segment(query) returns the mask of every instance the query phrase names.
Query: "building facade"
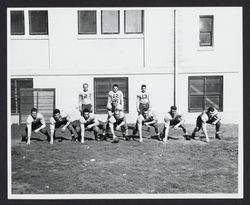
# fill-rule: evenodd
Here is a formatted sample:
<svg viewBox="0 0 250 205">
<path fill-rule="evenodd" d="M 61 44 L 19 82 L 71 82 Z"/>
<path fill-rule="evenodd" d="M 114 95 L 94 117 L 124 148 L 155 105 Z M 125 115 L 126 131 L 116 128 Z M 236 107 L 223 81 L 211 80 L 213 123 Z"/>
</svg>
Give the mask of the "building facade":
<svg viewBox="0 0 250 205">
<path fill-rule="evenodd" d="M 108 92 L 114 83 L 117 83 L 124 94 L 125 102 L 125 110 L 129 122 L 134 123 L 137 117 L 136 106 L 136 96 L 140 89 L 141 84 L 146 84 L 151 97 L 152 110 L 156 113 L 161 123 L 171 105 L 175 104 L 184 115 L 187 123 L 194 124 L 197 116 L 201 111 L 209 106 L 215 106 L 221 113 L 224 123 L 239 123 L 241 118 L 242 100 L 242 7 L 216 7 L 184 8 L 178 7 L 176 8 L 18 8 L 8 8 L 8 71 L 10 80 L 9 95 L 11 102 L 11 117 L 12 123 L 22 123 L 32 106 L 37 107 L 48 118 L 54 108 L 62 109 L 71 115 L 73 119 L 79 118 L 80 114 L 78 108 L 78 95 L 82 88 L 83 83 L 89 83 L 89 90 L 93 92 L 94 113 L 96 113 L 100 120 L 105 120 L 107 116 L 106 107 Z"/>
</svg>

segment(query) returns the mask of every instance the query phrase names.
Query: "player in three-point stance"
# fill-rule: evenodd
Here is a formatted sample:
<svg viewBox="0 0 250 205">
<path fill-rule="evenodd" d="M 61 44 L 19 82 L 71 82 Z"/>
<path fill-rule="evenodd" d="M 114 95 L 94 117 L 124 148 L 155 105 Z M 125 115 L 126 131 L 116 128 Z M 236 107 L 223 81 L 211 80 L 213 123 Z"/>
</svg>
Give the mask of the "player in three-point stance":
<svg viewBox="0 0 250 205">
<path fill-rule="evenodd" d="M 139 115 L 141 114 L 143 109 L 148 109 L 146 110 L 150 109 L 150 101 L 149 94 L 146 90 L 146 85 L 144 84 L 142 85 L 141 86 L 141 91 L 137 96 L 136 106 L 138 114 Z"/>
<path fill-rule="evenodd" d="M 221 124 L 220 119 L 221 121 L 221 117 L 218 112 L 214 107 L 209 107 L 208 109 L 203 111 L 197 118 L 196 122 L 196 126 L 192 134 L 192 138 L 195 138 L 195 133 L 199 131 L 202 127 L 202 129 L 206 138 L 206 141 L 209 142 L 209 138 L 207 133 L 206 124 L 207 123 L 215 126 L 216 131 L 215 136 L 216 139 L 221 139 L 219 135 L 219 131 Z"/>
<path fill-rule="evenodd" d="M 119 142 L 119 140 L 117 136 L 115 134 L 115 130 L 117 131 L 121 129 L 123 136 L 126 139 L 124 140 L 128 140 L 128 128 L 125 114 L 124 113 L 122 110 L 122 109 L 121 105 L 117 105 L 114 110 L 113 114 L 112 115 L 108 120 L 107 126 L 106 129 L 107 132 L 109 128 L 111 132 L 113 137 L 113 141 L 111 142 L 115 143 Z"/>
<path fill-rule="evenodd" d="M 145 107 L 142 111 L 142 114 L 139 115 L 136 122 L 136 126 L 133 132 L 133 136 L 134 135 L 139 131 L 139 141 L 142 142 L 143 142 L 142 135 L 142 126 L 145 125 L 148 127 L 152 126 L 153 127 L 154 127 L 157 137 L 160 141 L 160 137 L 158 129 L 158 121 L 156 117 L 155 113 L 152 112 L 147 109 Z"/>
<path fill-rule="evenodd" d="M 84 143 L 85 130 L 88 131 L 92 131 L 94 132 L 95 140 L 98 140 L 99 128 L 98 129 L 99 122 L 94 114 L 89 111 L 88 109 L 84 109 L 83 112 L 83 116 L 81 116 L 79 122 L 80 120 L 80 130 L 78 126 L 77 125 L 76 130 L 79 134 L 80 131 L 81 138 L 80 142 L 83 143 Z"/>
<path fill-rule="evenodd" d="M 30 144 L 31 132 L 34 131 L 36 133 L 40 132 L 46 135 L 47 137 L 48 142 L 50 137 L 48 132 L 45 127 L 46 127 L 45 120 L 42 114 L 38 112 L 39 111 L 35 108 L 33 108 L 31 109 L 31 113 L 28 117 L 26 121 L 26 126 L 25 131 L 27 139 L 27 144 Z"/>
<path fill-rule="evenodd" d="M 171 125 L 175 129 L 181 128 L 183 130 L 185 138 L 188 140 L 190 140 L 190 137 L 189 137 L 187 132 L 186 129 L 183 124 L 184 124 L 185 120 L 184 121 L 183 115 L 178 114 L 177 111 L 177 107 L 175 106 L 171 106 L 170 111 L 168 112 L 164 118 L 164 128 L 161 134 L 161 135 L 163 142 L 167 142 L 168 138 L 169 128 Z"/>
<path fill-rule="evenodd" d="M 62 111 L 58 110 L 60 109 L 56 109 L 53 111 L 53 115 L 50 119 L 50 144 L 53 144 L 54 137 L 55 131 L 59 128 L 61 128 L 61 131 L 64 132 L 65 132 L 66 128 L 68 128 L 71 134 L 72 140 L 76 140 L 77 136 L 77 134 L 75 130 L 72 125 L 70 116 L 66 113 Z"/>
<path fill-rule="evenodd" d="M 81 114 L 82 117 L 83 113 L 83 110 L 86 109 L 90 110 L 91 113 L 92 111 L 92 94 L 88 89 L 88 85 L 89 84 L 85 83 L 83 85 L 83 90 L 79 95 L 79 110 Z"/>
</svg>

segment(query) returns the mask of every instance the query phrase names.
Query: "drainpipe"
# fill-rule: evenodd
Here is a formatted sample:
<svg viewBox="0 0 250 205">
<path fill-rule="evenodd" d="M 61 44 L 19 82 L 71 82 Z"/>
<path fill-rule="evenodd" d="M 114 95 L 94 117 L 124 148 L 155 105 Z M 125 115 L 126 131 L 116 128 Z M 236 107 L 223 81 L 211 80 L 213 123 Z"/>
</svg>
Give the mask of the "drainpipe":
<svg viewBox="0 0 250 205">
<path fill-rule="evenodd" d="M 174 8 L 174 104 L 176 107 L 176 89 L 177 85 L 176 81 L 177 75 L 177 51 L 176 47 L 177 43 L 176 32 L 176 11 Z"/>
</svg>

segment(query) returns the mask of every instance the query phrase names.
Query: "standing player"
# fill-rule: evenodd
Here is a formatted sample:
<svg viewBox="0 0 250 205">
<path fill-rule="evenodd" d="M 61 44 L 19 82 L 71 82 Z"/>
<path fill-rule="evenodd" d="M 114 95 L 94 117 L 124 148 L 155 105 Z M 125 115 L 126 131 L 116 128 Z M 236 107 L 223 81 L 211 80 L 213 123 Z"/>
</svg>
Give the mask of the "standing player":
<svg viewBox="0 0 250 205">
<path fill-rule="evenodd" d="M 109 128 L 111 132 L 113 137 L 113 141 L 111 142 L 115 143 L 119 142 L 119 140 L 117 136 L 115 134 L 114 130 L 115 130 L 119 131 L 117 130 L 121 129 L 123 136 L 126 139 L 124 140 L 128 140 L 128 128 L 125 114 L 124 113 L 122 110 L 122 109 L 121 105 L 118 105 L 115 109 L 113 115 L 109 118 L 106 130 L 106 132 Z"/>
<path fill-rule="evenodd" d="M 121 90 L 120 92 L 118 85 L 116 84 L 113 85 L 113 90 L 109 92 L 108 97 L 107 108 L 109 117 L 111 117 L 114 111 L 116 105 L 120 105 L 123 111 L 124 102 L 123 99 L 123 94 Z"/>
<path fill-rule="evenodd" d="M 93 93 L 89 92 L 88 88 L 88 84 L 86 83 L 84 83 L 83 86 L 83 90 L 79 95 L 79 110 L 81 114 L 82 117 L 83 113 L 83 110 L 86 109 L 90 110 L 91 113 L 92 111 L 92 94 Z"/>
<path fill-rule="evenodd" d="M 40 132 L 46 135 L 49 142 L 49 136 L 50 138 L 48 131 L 44 128 L 46 127 L 45 120 L 42 114 L 38 112 L 39 111 L 35 108 L 33 108 L 31 109 L 31 113 L 28 117 L 26 121 L 26 126 L 25 130 L 27 139 L 27 144 L 30 144 L 31 132 L 34 131 L 36 133 Z"/>
<path fill-rule="evenodd" d="M 80 121 L 81 138 L 81 143 L 84 143 L 85 130 L 88 131 L 93 131 L 94 133 L 95 139 L 98 140 L 99 128 L 98 129 L 99 122 L 95 116 L 94 114 L 90 113 L 91 112 L 87 109 L 84 109 L 83 112 L 83 116 L 81 116 L 79 121 Z M 80 129 L 76 128 L 77 131 L 80 131 L 78 130 Z"/>
<path fill-rule="evenodd" d="M 59 110 L 60 109 L 56 109 L 53 111 L 53 115 L 50 119 L 50 129 L 51 133 L 50 138 L 50 144 L 53 144 L 54 135 L 56 130 L 61 127 L 62 132 L 65 132 L 66 128 L 68 128 L 71 134 L 72 138 L 72 140 L 76 140 L 77 134 L 73 127 L 71 123 L 72 122 L 70 116 L 64 112 Z"/>
<path fill-rule="evenodd" d="M 213 107 L 209 107 L 208 109 L 203 111 L 197 118 L 196 122 L 196 126 L 192 134 L 192 138 L 195 138 L 195 133 L 199 131 L 202 127 L 202 129 L 206 138 L 206 141 L 209 142 L 209 138 L 207 133 L 206 124 L 207 123 L 213 125 L 215 125 L 216 132 L 214 137 L 220 140 L 221 139 L 219 135 L 219 131 L 221 124 L 220 119 L 221 121 L 221 116 L 219 115 L 217 110 Z"/>
<path fill-rule="evenodd" d="M 148 127 L 152 126 L 153 127 L 154 127 L 157 137 L 160 141 L 160 138 L 158 128 L 158 121 L 156 117 L 155 113 L 144 108 L 142 111 L 142 114 L 139 115 L 137 120 L 135 130 L 134 128 L 133 135 L 134 135 L 139 131 L 140 142 L 143 142 L 142 135 L 142 126 L 145 125 Z"/>
<path fill-rule="evenodd" d="M 142 111 L 144 108 L 148 110 L 149 108 L 150 110 L 150 102 L 149 95 L 146 90 L 146 85 L 144 84 L 142 85 L 141 86 L 141 91 L 137 96 L 136 106 L 138 114 L 139 116 L 142 112 Z"/>
<path fill-rule="evenodd" d="M 191 140 L 190 139 L 187 132 L 185 127 L 183 125 L 185 121 L 183 118 L 183 116 L 177 113 L 177 107 L 175 106 L 171 106 L 170 110 L 166 115 L 164 118 L 164 128 L 162 133 L 161 134 L 162 138 L 163 136 L 163 142 L 167 142 L 168 138 L 169 128 L 171 125 L 175 129 L 181 128 L 183 131 L 186 139 L 189 140 Z"/>
</svg>

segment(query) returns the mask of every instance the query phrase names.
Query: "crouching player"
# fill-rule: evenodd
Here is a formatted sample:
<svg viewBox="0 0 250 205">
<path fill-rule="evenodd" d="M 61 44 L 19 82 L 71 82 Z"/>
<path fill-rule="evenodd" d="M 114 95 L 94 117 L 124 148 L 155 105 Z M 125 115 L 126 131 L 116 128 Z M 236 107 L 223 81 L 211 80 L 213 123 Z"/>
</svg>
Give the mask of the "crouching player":
<svg viewBox="0 0 250 205">
<path fill-rule="evenodd" d="M 175 106 L 171 106 L 170 110 L 166 115 L 164 118 L 164 128 L 162 133 L 161 134 L 163 142 L 167 142 L 168 138 L 169 128 L 171 125 L 175 129 L 181 128 L 183 130 L 185 138 L 188 140 L 190 140 L 190 137 L 189 137 L 185 127 L 183 125 L 185 121 L 183 118 L 183 116 L 177 113 L 177 107 Z"/>
<path fill-rule="evenodd" d="M 51 133 L 50 138 L 50 144 L 54 144 L 53 143 L 55 131 L 59 128 L 61 128 L 61 131 L 64 132 L 65 132 L 66 128 L 68 128 L 71 134 L 72 140 L 76 140 L 77 136 L 77 134 L 71 123 L 72 122 L 70 116 L 64 112 L 59 110 L 60 109 L 56 109 L 53 111 L 53 115 L 50 119 L 50 129 Z"/>
<path fill-rule="evenodd" d="M 220 119 L 221 121 L 221 116 L 219 115 L 217 110 L 215 108 L 211 107 L 209 107 L 209 108 L 201 113 L 197 118 L 196 122 L 196 126 L 192 134 L 192 138 L 195 138 L 195 133 L 199 131 L 202 127 L 202 129 L 206 138 L 206 141 L 209 142 L 209 138 L 207 133 L 206 124 L 207 123 L 213 125 L 215 125 L 216 132 L 215 134 L 215 138 L 220 139 L 221 139 L 219 135 L 219 131 L 221 124 Z"/>
<path fill-rule="evenodd" d="M 142 112 L 143 113 L 139 115 L 137 120 L 135 130 L 134 128 L 133 135 L 135 135 L 139 130 L 139 136 L 140 140 L 138 141 L 143 142 L 142 135 L 142 126 L 144 125 L 148 127 L 152 126 L 153 127 L 154 127 L 157 137 L 160 141 L 160 137 L 158 129 L 158 121 L 156 117 L 155 113 L 152 112 L 147 109 L 143 109 Z"/>
<path fill-rule="evenodd" d="M 117 131 L 121 129 L 123 136 L 126 139 L 124 140 L 129 140 L 128 137 L 128 128 L 125 114 L 124 113 L 122 110 L 122 106 L 118 105 L 114 110 L 114 112 L 112 116 L 108 119 L 108 123 L 106 129 L 106 131 L 107 133 L 109 128 L 113 137 L 113 141 L 111 142 L 115 143 L 119 142 L 119 140 L 117 136 L 115 134 L 115 130 Z"/>
<path fill-rule="evenodd" d="M 27 139 L 27 144 L 30 144 L 31 133 L 33 130 L 35 134 L 36 133 L 40 132 L 47 136 L 47 140 L 49 141 L 49 134 L 47 130 L 44 128 L 46 127 L 45 120 L 42 114 L 38 112 L 39 111 L 35 108 L 33 108 L 31 109 L 31 113 L 28 117 L 26 121 L 26 126 L 25 131 Z"/>
<path fill-rule="evenodd" d="M 99 128 L 98 129 L 99 122 L 95 116 L 94 114 L 90 113 L 90 110 L 86 109 L 84 109 L 83 112 L 83 116 L 81 116 L 79 122 L 80 120 L 80 131 L 78 126 L 76 129 L 76 130 L 79 134 L 79 130 L 81 133 L 81 138 L 80 142 L 83 143 L 84 143 L 85 130 L 88 131 L 92 131 L 94 132 L 95 140 L 98 140 Z"/>
</svg>

